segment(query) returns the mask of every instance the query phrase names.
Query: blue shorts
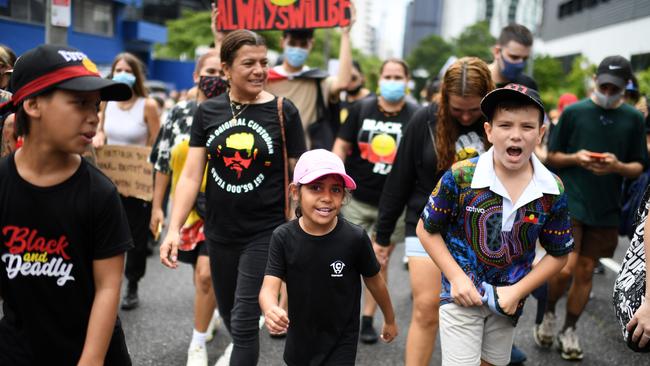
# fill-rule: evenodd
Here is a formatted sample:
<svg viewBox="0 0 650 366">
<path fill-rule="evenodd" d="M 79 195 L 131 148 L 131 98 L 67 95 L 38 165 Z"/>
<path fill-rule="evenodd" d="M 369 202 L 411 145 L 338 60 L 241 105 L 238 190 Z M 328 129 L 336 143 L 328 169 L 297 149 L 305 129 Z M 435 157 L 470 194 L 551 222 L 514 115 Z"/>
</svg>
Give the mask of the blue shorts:
<svg viewBox="0 0 650 366">
<path fill-rule="evenodd" d="M 418 236 L 407 236 L 405 239 L 405 255 L 408 257 L 425 257 L 429 258 L 429 256 L 420 242 Z"/>
</svg>

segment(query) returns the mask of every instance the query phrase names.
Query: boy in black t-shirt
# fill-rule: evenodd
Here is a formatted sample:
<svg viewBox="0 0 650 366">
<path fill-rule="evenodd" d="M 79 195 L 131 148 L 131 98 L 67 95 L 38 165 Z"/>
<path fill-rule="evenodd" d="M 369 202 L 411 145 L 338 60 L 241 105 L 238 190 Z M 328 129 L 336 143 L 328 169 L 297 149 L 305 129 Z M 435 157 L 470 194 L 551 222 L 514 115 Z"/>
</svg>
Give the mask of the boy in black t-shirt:
<svg viewBox="0 0 650 366">
<path fill-rule="evenodd" d="M 12 100 L 0 106 L 0 111 L 16 111 L 16 128 L 25 141 L 20 149 L 0 161 L 0 294 L 3 300 L 3 317 L 0 321 L 0 365 L 131 365 L 130 359 L 117 313 L 125 252 L 133 246 L 125 216 L 116 188 L 107 177 L 80 156 L 91 143 L 98 124 L 98 107 L 101 100 L 127 100 L 132 95 L 129 86 L 100 78 L 94 63 L 76 49 L 52 45 L 43 45 L 26 52 L 16 62 L 11 81 Z"/>
<path fill-rule="evenodd" d="M 318 149 L 303 154 L 296 165 L 291 189 L 292 197 L 298 202 L 297 219 L 283 225 L 274 230 L 271 240 L 267 268 L 259 299 L 267 327 L 271 333 L 288 332 L 283 360 L 289 365 L 320 365 L 324 364 L 353 365 L 355 361 L 359 329 L 361 276 L 384 313 L 385 322 L 381 337 L 386 342 L 390 342 L 397 334 L 397 328 L 390 298 L 367 233 L 360 227 L 352 224 L 339 216 L 346 189 L 354 190 L 357 184 L 346 174 L 342 161 L 334 154 L 326 150 Z M 288 314 L 278 304 L 278 295 L 282 281 L 286 282 L 290 301 Z"/>
</svg>

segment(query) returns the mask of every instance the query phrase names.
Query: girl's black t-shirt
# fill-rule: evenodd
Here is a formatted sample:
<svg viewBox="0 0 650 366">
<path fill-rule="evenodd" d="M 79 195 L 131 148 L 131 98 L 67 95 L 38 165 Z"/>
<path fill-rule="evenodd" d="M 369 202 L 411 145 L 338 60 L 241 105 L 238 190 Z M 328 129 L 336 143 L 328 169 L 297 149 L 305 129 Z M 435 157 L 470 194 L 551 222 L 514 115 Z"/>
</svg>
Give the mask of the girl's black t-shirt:
<svg viewBox="0 0 650 366">
<path fill-rule="evenodd" d="M 288 331 L 284 355 L 285 362 L 289 365 L 321 365 L 330 355 L 330 351 L 336 346 L 341 338 L 349 339 L 350 334 L 354 335 L 355 345 L 359 330 L 361 285 L 361 276 L 371 277 L 377 274 L 380 269 L 369 238 L 364 229 L 347 221 L 339 215 L 336 227 L 328 234 L 321 236 L 314 236 L 307 233 L 300 227 L 298 220 L 294 220 L 276 228 L 271 238 L 268 261 L 265 274 L 280 278 L 286 282 L 289 300 L 289 313 L 290 325 Z"/>
<path fill-rule="evenodd" d="M 120 255 L 133 246 L 128 224 L 117 190 L 111 181 L 102 173 L 83 159 L 77 171 L 62 183 L 48 187 L 34 186 L 19 176 L 13 154 L 0 160 L 0 232 L 2 243 L 0 247 L 0 295 L 3 299 L 3 317 L 0 321 L 0 365 L 76 365 L 82 352 L 95 293 L 93 261 Z M 106 358 L 106 365 L 126 365 L 130 364 L 118 318 Z"/>
<path fill-rule="evenodd" d="M 354 198 L 374 206 L 378 206 L 383 186 L 387 176 L 390 172 L 405 130 L 406 125 L 419 106 L 408 101 L 397 115 L 389 117 L 379 110 L 377 97 L 363 99 L 357 102 L 350 108 L 348 117 L 339 130 L 338 137 L 352 144 L 351 154 L 346 157 L 345 165 L 347 173 L 351 175 L 357 184 L 357 189 L 351 193 Z"/>
<path fill-rule="evenodd" d="M 217 97 L 209 99 L 200 105 L 195 115 L 191 130 L 190 146 L 206 148 L 207 159 L 206 210 L 205 234 L 209 239 L 220 242 L 241 243 L 269 234 L 278 226 L 285 222 L 284 208 L 285 204 L 285 183 L 282 137 L 278 115 L 277 98 L 265 103 L 240 106 L 239 111 L 234 107 L 235 120 L 228 95 L 225 93 Z M 298 158 L 305 150 L 304 134 L 298 111 L 291 101 L 284 99 L 283 106 L 287 154 L 289 158 Z"/>
</svg>

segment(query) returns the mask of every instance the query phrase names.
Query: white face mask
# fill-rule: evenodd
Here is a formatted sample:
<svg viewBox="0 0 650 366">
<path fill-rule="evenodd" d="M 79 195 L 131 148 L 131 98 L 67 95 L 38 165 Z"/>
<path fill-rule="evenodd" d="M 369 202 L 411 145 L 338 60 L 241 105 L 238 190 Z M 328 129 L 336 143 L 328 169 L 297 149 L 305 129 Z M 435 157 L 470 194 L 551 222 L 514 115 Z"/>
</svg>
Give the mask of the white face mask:
<svg viewBox="0 0 650 366">
<path fill-rule="evenodd" d="M 606 95 L 596 89 L 593 92 L 596 98 L 598 105 L 605 109 L 613 109 L 621 99 L 625 91 L 619 93 L 610 95 Z"/>
</svg>

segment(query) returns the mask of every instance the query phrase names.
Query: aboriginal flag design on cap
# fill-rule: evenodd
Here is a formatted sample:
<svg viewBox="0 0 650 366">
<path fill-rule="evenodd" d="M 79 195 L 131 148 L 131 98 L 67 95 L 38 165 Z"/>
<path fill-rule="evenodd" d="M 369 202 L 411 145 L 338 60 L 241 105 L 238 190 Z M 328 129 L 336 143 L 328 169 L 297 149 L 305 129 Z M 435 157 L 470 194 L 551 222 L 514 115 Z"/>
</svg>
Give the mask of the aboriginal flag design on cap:
<svg viewBox="0 0 650 366">
<path fill-rule="evenodd" d="M 131 97 L 132 93 L 128 85 L 101 78 L 95 65 L 85 54 L 74 48 L 57 45 L 41 45 L 24 53 L 16 61 L 10 83 L 10 90 L 13 94 L 12 99 L 0 106 L 0 110 L 13 110 L 25 99 L 39 94 L 54 87 L 66 90 L 86 92 L 91 91 L 99 91 L 102 100 L 114 100 L 118 101 L 127 100 Z"/>
</svg>

